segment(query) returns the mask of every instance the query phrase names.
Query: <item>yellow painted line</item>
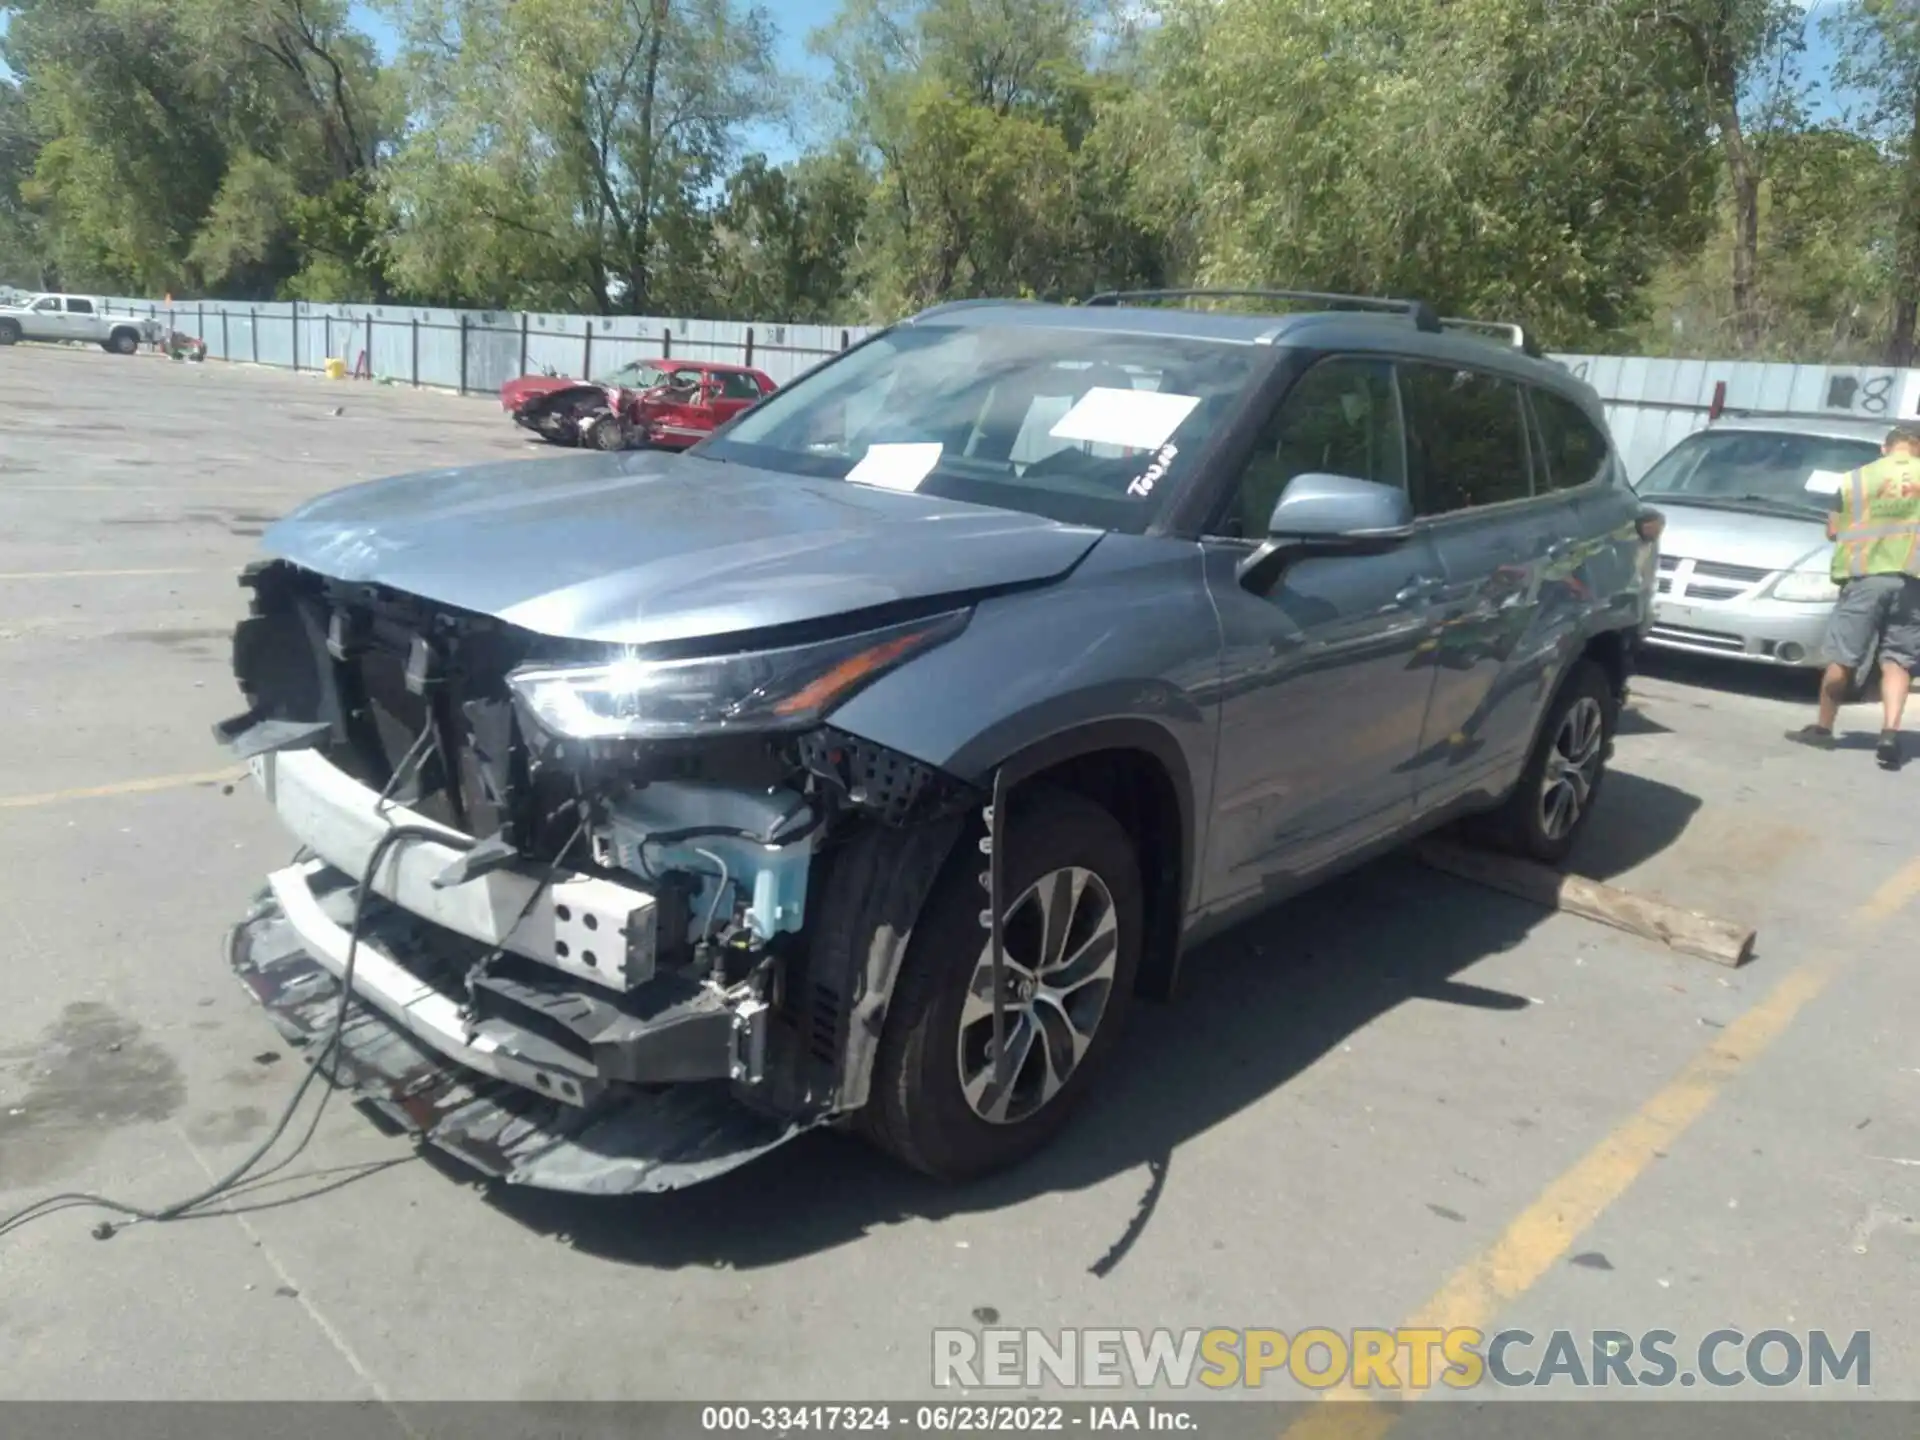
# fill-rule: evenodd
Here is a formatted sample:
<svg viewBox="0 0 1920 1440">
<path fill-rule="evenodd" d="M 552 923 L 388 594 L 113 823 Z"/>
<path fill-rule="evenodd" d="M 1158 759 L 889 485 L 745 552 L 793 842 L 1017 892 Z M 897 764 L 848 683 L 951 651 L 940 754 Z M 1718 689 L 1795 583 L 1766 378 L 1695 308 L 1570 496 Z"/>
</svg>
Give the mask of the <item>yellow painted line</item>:
<svg viewBox="0 0 1920 1440">
<path fill-rule="evenodd" d="M 1915 857 L 1881 885 L 1861 908 L 1854 918 L 1854 925 L 1877 925 L 1891 918 L 1920 896 L 1920 857 Z"/>
<path fill-rule="evenodd" d="M 76 579 L 168 576 L 207 573 L 204 567 L 182 568 L 86 569 L 25 572 L 0 572 L 0 581 L 23 581 L 49 579 Z"/>
<path fill-rule="evenodd" d="M 214 771 L 168 775 L 37 794 L 0 797 L 0 809 L 19 809 L 41 807 L 79 800 L 149 793 L 204 784 L 236 781 L 249 774 L 245 766 Z"/>
<path fill-rule="evenodd" d="M 1840 971 L 1849 954 L 1836 950 L 1789 972 L 1765 997 L 1721 1031 L 1717 1039 L 1626 1120 L 1556 1179 L 1507 1226 L 1495 1242 L 1455 1273 L 1401 1328 L 1408 1330 L 1470 1328 L 1487 1332 L 1506 1305 L 1526 1292 L 1567 1253 L 1576 1239 L 1653 1164 L 1705 1111 L 1746 1064 L 1764 1052 Z M 1332 1404 L 1316 1408 L 1282 1432 L 1282 1440 L 1380 1440 L 1397 1421 L 1402 1404 L 1420 1398 L 1418 1393 L 1364 1390 L 1345 1384 L 1323 1394 Z M 1916 856 L 1880 885 L 1849 919 L 1853 930 L 1866 930 L 1891 918 L 1920 895 L 1920 856 Z"/>
</svg>

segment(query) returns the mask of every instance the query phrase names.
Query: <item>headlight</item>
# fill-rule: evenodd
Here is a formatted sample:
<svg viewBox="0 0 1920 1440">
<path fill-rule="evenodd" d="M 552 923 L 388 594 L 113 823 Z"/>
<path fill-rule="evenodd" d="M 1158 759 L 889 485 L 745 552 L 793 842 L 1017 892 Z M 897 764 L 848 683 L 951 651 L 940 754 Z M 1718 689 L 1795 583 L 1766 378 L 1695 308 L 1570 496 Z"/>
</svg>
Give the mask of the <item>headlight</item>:
<svg viewBox="0 0 1920 1440">
<path fill-rule="evenodd" d="M 663 739 L 720 732 L 805 728 L 866 684 L 913 655 L 952 638 L 965 628 L 971 612 L 957 611 L 926 620 L 808 645 L 719 656 L 661 660 L 629 657 L 589 667 L 527 667 L 508 676 L 511 688 L 543 728 L 566 738 Z"/>
<path fill-rule="evenodd" d="M 1772 598 L 1785 602 L 1802 603 L 1832 603 L 1839 597 L 1839 588 L 1826 574 L 1815 571 L 1795 571 L 1784 575 L 1773 587 Z"/>
</svg>

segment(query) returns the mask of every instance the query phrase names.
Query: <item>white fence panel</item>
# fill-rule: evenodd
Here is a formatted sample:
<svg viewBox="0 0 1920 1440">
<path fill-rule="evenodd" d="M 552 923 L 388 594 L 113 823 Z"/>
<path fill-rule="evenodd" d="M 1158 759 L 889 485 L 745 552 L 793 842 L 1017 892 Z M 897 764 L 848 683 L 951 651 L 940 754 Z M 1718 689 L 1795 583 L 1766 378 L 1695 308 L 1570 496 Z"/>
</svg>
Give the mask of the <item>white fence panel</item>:
<svg viewBox="0 0 1920 1440">
<path fill-rule="evenodd" d="M 780 322 L 474 311 L 346 304 L 105 298 L 108 309 L 156 318 L 207 341 L 211 358 L 318 371 L 330 357 L 382 379 L 488 395 L 517 374 L 547 370 L 566 376 L 599 376 L 639 359 L 681 358 L 751 365 L 783 385 L 873 333 L 874 328 Z M 1594 386 L 1605 403 L 1612 430 L 1631 475 L 1638 480 L 1668 448 L 1721 414 L 1780 417 L 1847 417 L 1870 420 L 1920 419 L 1920 370 L 1569 354 L 1555 357 Z"/>
<path fill-rule="evenodd" d="M 1716 414 L 1777 418 L 1828 418 L 1886 422 L 1920 419 L 1920 370 L 1870 366 L 1830 366 L 1738 361 L 1649 359 L 1637 357 L 1563 355 L 1555 357 L 1593 385 L 1607 406 L 1610 425 L 1631 476 L 1637 481 L 1675 442 L 1707 426 Z"/>
</svg>

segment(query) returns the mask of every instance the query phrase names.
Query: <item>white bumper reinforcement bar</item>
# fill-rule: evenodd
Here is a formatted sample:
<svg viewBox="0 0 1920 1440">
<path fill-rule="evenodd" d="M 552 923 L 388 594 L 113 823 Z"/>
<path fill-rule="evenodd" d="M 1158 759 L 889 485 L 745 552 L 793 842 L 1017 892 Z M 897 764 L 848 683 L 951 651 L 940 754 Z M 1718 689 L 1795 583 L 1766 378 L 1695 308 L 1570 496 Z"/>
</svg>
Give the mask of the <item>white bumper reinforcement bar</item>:
<svg viewBox="0 0 1920 1440">
<path fill-rule="evenodd" d="M 380 806 L 378 793 L 336 767 L 316 751 L 275 751 L 252 759 L 249 767 L 285 826 L 308 849 L 357 883 L 382 836 L 395 825 L 419 826 L 446 834 L 455 845 L 417 839 L 392 846 L 373 879 L 373 891 L 408 911 L 455 933 L 553 967 L 604 988 L 626 992 L 652 978 L 655 969 L 657 913 L 654 898 L 644 891 L 562 869 L 544 887 L 545 870 L 497 869 L 441 890 L 431 882 L 461 857 L 467 837 L 402 806 Z"/>
<path fill-rule="evenodd" d="M 511 1032 L 488 1021 L 469 1032 L 455 1000 L 436 991 L 363 936 L 354 949 L 353 998 L 370 1005 L 428 1046 L 468 1068 L 577 1106 L 591 1102 L 602 1090 L 600 1083 L 525 1059 L 511 1050 Z M 343 980 L 351 933 L 329 917 L 310 883 L 327 868 L 326 860 L 311 860 L 271 873 L 268 884 L 287 921 L 310 956 L 337 979 Z"/>
</svg>

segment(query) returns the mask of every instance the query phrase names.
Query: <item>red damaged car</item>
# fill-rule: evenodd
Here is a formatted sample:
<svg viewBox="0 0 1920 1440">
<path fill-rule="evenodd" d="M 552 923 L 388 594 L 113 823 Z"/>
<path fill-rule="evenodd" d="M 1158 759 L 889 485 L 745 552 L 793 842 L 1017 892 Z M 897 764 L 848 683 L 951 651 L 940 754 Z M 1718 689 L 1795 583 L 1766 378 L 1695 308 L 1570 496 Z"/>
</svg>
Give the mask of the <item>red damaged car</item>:
<svg viewBox="0 0 1920 1440">
<path fill-rule="evenodd" d="M 638 446 L 684 450 L 777 388 L 770 376 L 749 367 L 704 361 L 640 360 L 593 380 L 529 374 L 507 382 L 500 391 L 501 404 L 515 422 L 553 444 L 615 450 Z"/>
</svg>

